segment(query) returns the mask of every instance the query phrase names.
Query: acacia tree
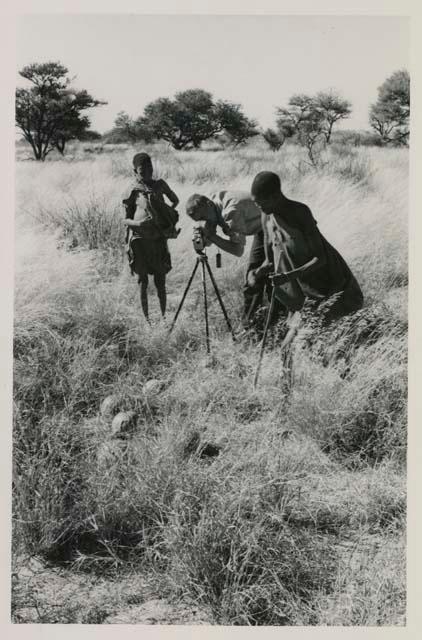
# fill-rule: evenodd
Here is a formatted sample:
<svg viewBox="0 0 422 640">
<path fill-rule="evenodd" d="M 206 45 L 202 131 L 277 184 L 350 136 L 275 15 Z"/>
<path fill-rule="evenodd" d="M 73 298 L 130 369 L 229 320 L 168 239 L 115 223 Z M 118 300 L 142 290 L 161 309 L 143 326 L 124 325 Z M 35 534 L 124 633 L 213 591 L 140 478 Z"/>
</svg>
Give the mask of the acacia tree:
<svg viewBox="0 0 422 640">
<path fill-rule="evenodd" d="M 268 128 L 262 132 L 262 136 L 269 146 L 272 151 L 278 151 L 284 143 L 285 137 L 281 135 L 280 131 L 276 131 L 270 128 Z"/>
<path fill-rule="evenodd" d="M 137 138 L 135 130 L 135 123 L 133 119 L 124 111 L 120 111 L 115 118 L 113 132 L 120 133 L 122 137 L 127 139 L 128 141 L 135 142 Z"/>
<path fill-rule="evenodd" d="M 246 117 L 242 110 L 241 105 L 224 101 L 218 101 L 215 107 L 216 118 L 222 131 L 226 133 L 232 145 L 235 147 L 245 144 L 248 139 L 258 135 L 257 122 Z"/>
<path fill-rule="evenodd" d="M 297 139 L 299 143 L 307 149 L 309 160 L 314 167 L 318 166 L 320 153 L 324 148 L 326 144 L 325 131 L 324 129 L 325 121 L 321 114 L 316 110 L 311 112 L 306 119 L 302 120 L 298 127 L 297 134 Z"/>
<path fill-rule="evenodd" d="M 53 134 L 51 141 L 53 146 L 63 155 L 65 150 L 66 143 L 73 139 L 81 139 L 89 128 L 90 122 L 86 116 L 79 117 L 69 113 L 63 117 L 60 125 Z"/>
<path fill-rule="evenodd" d="M 351 113 L 351 103 L 332 90 L 325 92 L 319 92 L 315 96 L 311 96 L 304 94 L 296 94 L 289 99 L 288 108 L 279 108 L 276 110 L 277 118 L 277 129 L 287 137 L 292 137 L 300 132 L 300 129 L 311 132 L 313 122 L 319 134 L 324 136 L 326 144 L 330 143 L 333 128 L 336 122 L 349 117 Z"/>
<path fill-rule="evenodd" d="M 61 154 L 64 154 L 66 143 L 71 140 L 78 140 L 97 139 L 101 137 L 98 133 L 90 131 L 90 121 L 87 116 L 81 115 L 81 111 L 92 106 L 92 98 L 84 89 L 76 93 L 72 104 L 72 108 L 63 112 L 62 116 L 58 125 L 52 137 L 52 143 Z"/>
<path fill-rule="evenodd" d="M 323 115 L 318 109 L 314 98 L 305 94 L 296 94 L 289 99 L 287 108 L 280 108 L 276 109 L 277 117 L 276 123 L 279 135 L 284 139 L 288 138 L 292 138 L 299 144 L 307 149 L 309 158 L 312 164 L 316 165 L 317 160 L 316 147 L 320 144 L 325 144 L 324 125 L 325 121 Z"/>
<path fill-rule="evenodd" d="M 295 94 L 289 99 L 287 107 L 280 107 L 276 109 L 276 122 L 277 132 L 270 130 L 264 137 L 270 145 L 277 145 L 277 138 L 282 145 L 285 139 L 291 138 L 307 149 L 311 163 L 315 166 L 318 158 L 317 148 L 321 148 L 330 143 L 333 128 L 336 122 L 349 116 L 351 112 L 351 103 L 332 90 L 327 92 L 320 92 L 313 96 L 305 94 Z"/>
<path fill-rule="evenodd" d="M 332 90 L 325 92 L 319 92 L 314 99 L 315 108 L 319 113 L 323 122 L 323 133 L 327 144 L 330 143 L 333 127 L 335 123 L 350 116 L 352 110 L 351 107 L 351 103 L 347 100 L 342 98 L 339 94 Z"/>
<path fill-rule="evenodd" d="M 140 122 L 140 119 L 133 119 L 130 115 L 123 111 L 121 111 L 116 116 L 113 129 L 106 134 L 107 139 L 116 143 L 123 142 L 135 143 L 141 141 L 148 143 L 153 141 L 153 135 L 150 129 Z"/>
<path fill-rule="evenodd" d="M 56 147 L 63 153 L 67 141 L 83 134 L 89 127 L 89 119 L 81 114 L 84 110 L 106 103 L 95 99 L 85 90 L 76 90 L 71 88 L 67 68 L 57 62 L 26 65 L 19 73 L 22 77 L 31 83 L 30 88 L 16 88 L 16 125 L 21 131 L 31 146 L 36 159 L 44 161 L 47 155 Z"/>
<path fill-rule="evenodd" d="M 242 112 L 240 105 L 224 101 L 214 102 L 212 94 L 199 88 L 176 93 L 174 100 L 167 98 L 159 98 L 145 107 L 143 116 L 138 119 L 139 123 L 151 131 L 155 138 L 168 141 L 175 149 L 198 148 L 202 142 L 224 131 L 226 132 L 233 143 L 239 144 L 255 133 L 255 122 L 248 119 Z"/>
<path fill-rule="evenodd" d="M 405 70 L 395 71 L 378 89 L 378 97 L 377 102 L 371 105 L 369 118 L 371 126 L 380 137 L 384 144 L 403 145 L 408 145 L 409 135 L 410 99 L 410 78 L 409 73 Z"/>
</svg>

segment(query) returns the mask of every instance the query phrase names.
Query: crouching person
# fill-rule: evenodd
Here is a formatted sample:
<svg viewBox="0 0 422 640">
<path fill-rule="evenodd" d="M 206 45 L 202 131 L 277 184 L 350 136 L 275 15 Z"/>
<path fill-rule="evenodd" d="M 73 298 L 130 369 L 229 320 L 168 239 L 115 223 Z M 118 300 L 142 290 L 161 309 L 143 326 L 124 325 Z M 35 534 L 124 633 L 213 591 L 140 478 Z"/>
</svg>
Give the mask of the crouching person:
<svg viewBox="0 0 422 640">
<path fill-rule="evenodd" d="M 267 298 L 271 297 L 272 285 L 263 268 L 257 278 L 250 278 L 251 274 L 262 265 L 267 254 L 272 255 L 272 246 L 264 247 L 264 235 L 261 222 L 261 212 L 259 208 L 253 201 L 249 193 L 240 191 L 224 190 L 213 194 L 208 197 L 200 194 L 193 194 L 186 202 L 186 213 L 196 222 L 205 222 L 202 228 L 202 234 L 207 246 L 213 244 L 222 250 L 238 257 L 243 255 L 246 243 L 246 236 L 254 236 L 249 256 L 245 283 L 243 288 L 244 304 L 242 323 L 245 329 L 252 327 L 257 328 L 258 312 Z M 277 322 L 283 307 L 277 302 L 273 311 L 271 322 Z M 224 236 L 217 234 L 218 230 L 222 232 Z"/>
<path fill-rule="evenodd" d="M 137 274 L 140 287 L 140 296 L 143 313 L 149 323 L 148 294 L 148 276 L 152 274 L 157 292 L 162 316 L 165 317 L 166 307 L 166 276 L 172 267 L 170 254 L 167 239 L 177 237 L 178 231 L 175 226 L 178 219 L 178 215 L 175 209 L 179 201 L 178 197 L 170 188 L 164 180 L 154 180 L 152 162 L 150 156 L 145 153 L 139 153 L 134 156 L 133 161 L 134 172 L 136 176 L 136 183 L 128 198 L 123 201 L 126 212 L 124 223 L 127 228 L 126 241 L 131 272 Z M 164 197 L 170 201 L 171 207 L 165 202 Z"/>
<path fill-rule="evenodd" d="M 363 304 L 363 294 L 357 281 L 346 262 L 338 252 L 322 235 L 310 210 L 305 204 L 289 199 L 282 193 L 280 180 L 277 174 L 270 172 L 260 172 L 254 179 L 251 190 L 253 200 L 262 212 L 262 219 L 265 248 L 271 240 L 274 256 L 273 270 L 276 274 L 271 278 L 275 287 L 278 300 L 290 311 L 300 310 L 307 298 L 316 309 L 326 300 L 327 307 L 324 313 L 324 321 L 327 325 L 331 321 L 359 310 Z M 260 268 L 254 273 L 259 278 L 260 272 L 267 273 L 273 258 L 268 253 Z"/>
</svg>

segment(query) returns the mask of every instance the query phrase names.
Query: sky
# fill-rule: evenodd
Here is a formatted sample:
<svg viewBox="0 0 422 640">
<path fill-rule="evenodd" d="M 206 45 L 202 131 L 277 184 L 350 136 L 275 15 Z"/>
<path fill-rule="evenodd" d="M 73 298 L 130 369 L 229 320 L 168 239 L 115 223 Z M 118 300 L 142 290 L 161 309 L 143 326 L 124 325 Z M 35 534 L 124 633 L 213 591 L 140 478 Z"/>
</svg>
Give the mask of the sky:
<svg viewBox="0 0 422 640">
<path fill-rule="evenodd" d="M 257 119 L 262 127 L 274 126 L 276 106 L 286 106 L 289 97 L 297 93 L 315 93 L 321 90 L 335 89 L 352 103 L 352 116 L 342 124 L 344 128 L 368 128 L 368 109 L 377 97 L 377 89 L 392 72 L 409 67 L 410 38 L 408 18 L 396 16 L 294 16 L 142 15 L 118 14 L 110 15 L 62 14 L 58 15 L 24 15 L 19 17 L 17 25 L 17 86 L 25 86 L 25 82 L 18 74 L 19 69 L 32 62 L 59 61 L 68 68 L 75 87 L 87 89 L 95 98 L 107 101 L 107 105 L 90 110 L 91 127 L 101 133 L 111 128 L 118 111 L 124 111 L 135 117 L 141 115 L 145 105 L 159 97 L 173 97 L 177 91 L 198 87 L 211 92 L 215 98 L 241 103 L 247 116 Z"/>
</svg>

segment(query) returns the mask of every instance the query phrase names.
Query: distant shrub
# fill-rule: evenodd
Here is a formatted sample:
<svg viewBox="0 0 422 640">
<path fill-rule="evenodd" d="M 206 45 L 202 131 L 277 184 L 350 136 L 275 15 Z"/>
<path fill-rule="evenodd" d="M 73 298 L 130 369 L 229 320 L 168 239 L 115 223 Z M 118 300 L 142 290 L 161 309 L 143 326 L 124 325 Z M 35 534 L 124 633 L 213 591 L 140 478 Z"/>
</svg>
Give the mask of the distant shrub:
<svg viewBox="0 0 422 640">
<path fill-rule="evenodd" d="M 88 130 L 81 134 L 81 135 L 79 139 L 81 141 L 98 141 L 102 140 L 102 135 L 98 132 L 94 130 Z"/>
<path fill-rule="evenodd" d="M 263 139 L 264 139 L 272 151 L 278 151 L 282 146 L 286 138 L 281 133 L 269 128 L 265 130 L 262 134 Z"/>
<path fill-rule="evenodd" d="M 372 146 L 379 147 L 384 146 L 379 136 L 369 131 L 361 130 L 362 131 L 350 130 L 344 130 L 342 131 L 335 131 L 332 136 L 332 143 L 339 145 L 358 147 L 361 146 Z"/>
</svg>

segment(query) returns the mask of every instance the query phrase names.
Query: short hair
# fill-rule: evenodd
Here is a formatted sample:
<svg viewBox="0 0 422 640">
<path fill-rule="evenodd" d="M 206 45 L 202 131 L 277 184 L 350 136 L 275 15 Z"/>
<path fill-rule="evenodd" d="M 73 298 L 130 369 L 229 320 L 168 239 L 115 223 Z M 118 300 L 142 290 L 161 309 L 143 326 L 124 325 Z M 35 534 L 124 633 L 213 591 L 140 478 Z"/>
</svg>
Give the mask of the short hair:
<svg viewBox="0 0 422 640">
<path fill-rule="evenodd" d="M 197 194 L 192 194 L 188 199 L 186 203 L 186 214 L 191 216 L 197 212 L 199 212 L 209 204 L 209 199 L 205 195 Z"/>
<path fill-rule="evenodd" d="M 148 163 L 151 167 L 152 169 L 152 162 L 151 158 L 148 153 L 142 152 L 134 155 L 133 160 L 132 159 L 134 169 L 135 169 L 139 166 L 141 166 L 145 163 Z"/>
<path fill-rule="evenodd" d="M 281 191 L 281 183 L 280 179 L 278 175 L 272 172 L 266 171 L 262 171 L 256 175 L 252 183 L 251 192 L 253 196 L 265 198 Z"/>
</svg>

